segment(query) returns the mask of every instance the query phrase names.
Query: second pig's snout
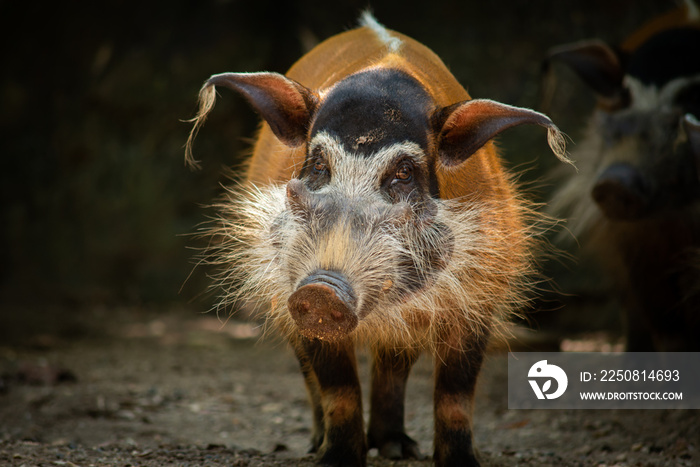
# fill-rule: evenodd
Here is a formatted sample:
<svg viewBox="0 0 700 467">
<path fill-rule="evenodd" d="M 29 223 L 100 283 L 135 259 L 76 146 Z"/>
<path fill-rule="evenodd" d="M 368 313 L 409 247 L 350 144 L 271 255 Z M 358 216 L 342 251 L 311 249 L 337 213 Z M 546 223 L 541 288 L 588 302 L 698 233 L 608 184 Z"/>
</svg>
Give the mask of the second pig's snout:
<svg viewBox="0 0 700 467">
<path fill-rule="evenodd" d="M 322 270 L 313 273 L 300 282 L 298 289 L 288 298 L 288 308 L 301 334 L 308 338 L 316 338 L 328 341 L 337 341 L 346 336 L 356 328 L 359 320 L 357 313 L 357 301 L 354 291 L 346 278 L 340 273 Z"/>
<path fill-rule="evenodd" d="M 628 164 L 618 163 L 610 166 L 600 175 L 591 193 L 594 200 L 608 219 L 619 220 L 629 220 L 641 218 L 646 212 L 650 199 L 650 189 L 638 169 Z"/>
</svg>

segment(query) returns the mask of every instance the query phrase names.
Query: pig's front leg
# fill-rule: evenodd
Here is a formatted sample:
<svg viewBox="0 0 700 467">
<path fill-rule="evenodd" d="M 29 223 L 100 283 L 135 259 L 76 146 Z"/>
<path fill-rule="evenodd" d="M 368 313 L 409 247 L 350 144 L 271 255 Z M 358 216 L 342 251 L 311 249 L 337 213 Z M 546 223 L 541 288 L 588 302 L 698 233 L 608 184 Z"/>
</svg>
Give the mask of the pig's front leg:
<svg viewBox="0 0 700 467">
<path fill-rule="evenodd" d="M 373 351 L 374 357 L 372 371 L 371 404 L 370 422 L 368 432 L 368 443 L 370 448 L 377 447 L 381 456 L 393 459 L 412 458 L 422 458 L 416 442 L 406 435 L 404 424 L 404 406 L 406 382 L 411 368 L 418 356 L 417 351 L 380 348 Z"/>
<path fill-rule="evenodd" d="M 435 421 L 434 444 L 434 460 L 436 466 L 479 466 L 474 451 L 472 437 L 472 417 L 475 386 L 482 362 L 487 340 L 486 331 L 479 337 L 472 335 L 464 335 L 464 331 L 456 326 L 451 335 L 445 336 L 444 341 L 438 344 L 435 361 L 434 417 Z"/>
<path fill-rule="evenodd" d="M 318 380 L 309 358 L 300 339 L 292 339 L 291 344 L 293 347 L 301 368 L 312 409 L 313 423 L 311 445 L 309 452 L 314 453 L 318 452 L 324 440 L 324 420 L 323 408 L 321 402 L 321 392 Z"/>
<path fill-rule="evenodd" d="M 314 410 L 315 425 L 322 423 L 323 431 L 322 441 L 319 440 L 321 434 L 314 433 L 315 443 L 321 442 L 318 448 L 318 462 L 323 465 L 344 466 L 366 466 L 367 447 L 364 433 L 361 391 L 356 369 L 356 362 L 353 344 L 347 341 L 329 344 L 320 340 L 301 338 L 301 347 L 306 360 L 300 359 L 303 370 L 306 363 L 308 369 L 305 375 Z M 318 416 L 322 410 L 322 420 L 318 420 Z"/>
</svg>

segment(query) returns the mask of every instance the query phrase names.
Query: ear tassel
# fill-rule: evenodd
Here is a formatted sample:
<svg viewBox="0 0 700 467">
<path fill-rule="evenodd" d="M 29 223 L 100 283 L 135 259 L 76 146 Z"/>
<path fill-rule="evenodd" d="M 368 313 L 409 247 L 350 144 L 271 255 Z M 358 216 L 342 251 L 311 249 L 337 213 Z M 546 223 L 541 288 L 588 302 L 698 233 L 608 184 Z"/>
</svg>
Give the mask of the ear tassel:
<svg viewBox="0 0 700 467">
<path fill-rule="evenodd" d="M 564 136 L 561 132 L 555 125 L 547 126 L 547 140 L 550 148 L 558 159 L 575 167 L 574 161 L 569 157 L 566 148 L 566 142 Z"/>
<path fill-rule="evenodd" d="M 208 115 L 215 105 L 216 95 L 215 85 L 206 82 L 200 90 L 198 99 L 199 107 L 197 114 L 193 119 L 187 120 L 187 122 L 194 123 L 185 146 L 185 163 L 191 168 L 200 169 L 200 162 L 194 159 L 192 151 L 193 143 L 201 127 L 204 123 Z"/>
</svg>

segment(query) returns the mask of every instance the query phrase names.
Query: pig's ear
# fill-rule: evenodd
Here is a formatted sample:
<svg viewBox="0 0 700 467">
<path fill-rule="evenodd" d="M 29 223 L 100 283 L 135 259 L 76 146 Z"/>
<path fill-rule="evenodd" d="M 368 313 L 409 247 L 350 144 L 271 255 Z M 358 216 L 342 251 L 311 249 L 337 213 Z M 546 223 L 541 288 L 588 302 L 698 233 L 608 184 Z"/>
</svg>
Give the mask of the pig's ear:
<svg viewBox="0 0 700 467">
<path fill-rule="evenodd" d="M 629 95 L 623 83 L 625 73 L 621 61 L 620 55 L 608 45 L 599 40 L 588 40 L 556 47 L 550 50 L 542 66 L 543 70 L 543 76 L 547 77 L 551 76 L 551 62 L 562 62 L 572 69 L 581 79 L 586 84 L 596 93 L 601 106 L 612 109 L 626 107 L 629 103 Z"/>
<path fill-rule="evenodd" d="M 186 155 L 188 163 L 195 163 L 192 158 L 191 149 L 192 141 L 214 105 L 216 97 L 215 86 L 223 86 L 239 92 L 254 108 L 269 125 L 276 136 L 284 143 L 289 146 L 294 147 L 301 145 L 305 140 L 309 124 L 317 104 L 317 97 L 313 92 L 297 82 L 277 73 L 263 72 L 259 73 L 225 73 L 214 75 L 207 80 L 200 91 L 199 98 L 199 110 L 197 116 L 193 119 L 194 125 L 187 143 Z"/>
<path fill-rule="evenodd" d="M 564 138 L 558 129 L 547 116 L 533 110 L 511 106 L 486 99 L 476 99 L 458 103 L 444 108 L 436 112 L 433 118 L 436 133 L 439 158 L 444 166 L 455 166 L 463 162 L 490 140 L 505 130 L 523 124 L 536 124 L 547 128 L 549 146 L 560 160 L 571 163 L 566 154 Z"/>
</svg>

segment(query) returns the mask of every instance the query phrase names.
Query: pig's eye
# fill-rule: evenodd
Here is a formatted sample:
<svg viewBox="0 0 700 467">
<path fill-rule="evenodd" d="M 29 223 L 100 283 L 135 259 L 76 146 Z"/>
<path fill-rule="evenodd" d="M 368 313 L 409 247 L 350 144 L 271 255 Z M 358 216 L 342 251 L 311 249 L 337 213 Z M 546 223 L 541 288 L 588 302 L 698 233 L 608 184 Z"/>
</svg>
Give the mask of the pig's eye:
<svg viewBox="0 0 700 467">
<path fill-rule="evenodd" d="M 305 181 L 309 189 L 315 190 L 320 188 L 329 182 L 331 177 L 330 170 L 326 156 L 324 152 L 321 148 L 316 147 L 309 156 L 302 171 L 302 177 Z"/>
<path fill-rule="evenodd" d="M 309 164 L 312 174 L 318 175 L 326 173 L 328 170 L 327 164 L 324 152 L 321 148 L 317 147 L 313 149 L 310 159 Z"/>
<path fill-rule="evenodd" d="M 313 168 L 314 172 L 319 173 L 321 173 L 327 170 L 327 167 L 325 162 L 322 157 L 317 157 L 313 162 Z"/>
<path fill-rule="evenodd" d="M 402 200 L 407 200 L 412 196 L 418 196 L 421 191 L 421 184 L 422 174 L 420 168 L 409 155 L 403 155 L 386 171 L 382 179 L 381 184 L 382 189 L 389 199 L 395 202 Z"/>
<path fill-rule="evenodd" d="M 413 168 L 412 164 L 408 161 L 403 161 L 398 166 L 395 174 L 393 183 L 402 182 L 410 182 L 413 177 Z"/>
</svg>

